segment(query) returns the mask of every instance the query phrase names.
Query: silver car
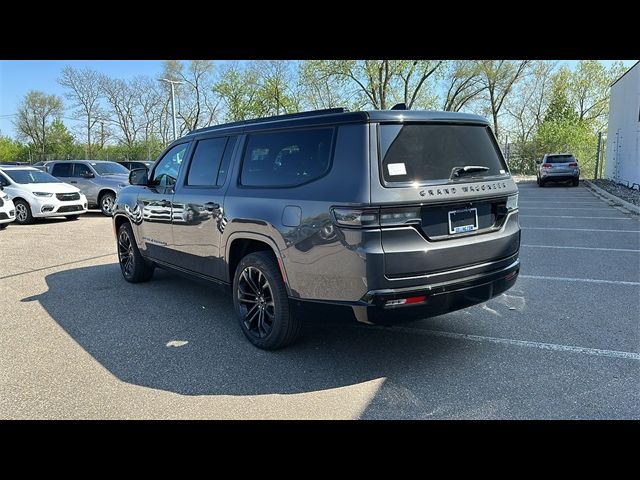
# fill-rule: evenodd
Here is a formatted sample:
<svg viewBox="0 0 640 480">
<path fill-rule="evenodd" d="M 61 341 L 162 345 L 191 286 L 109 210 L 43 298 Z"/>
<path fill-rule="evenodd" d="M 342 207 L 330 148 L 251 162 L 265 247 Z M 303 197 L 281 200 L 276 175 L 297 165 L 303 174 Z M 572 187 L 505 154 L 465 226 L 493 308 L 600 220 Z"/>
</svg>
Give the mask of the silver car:
<svg viewBox="0 0 640 480">
<path fill-rule="evenodd" d="M 560 182 L 570 181 L 572 186 L 578 186 L 579 182 L 580 171 L 578 163 L 574 156 L 569 153 L 564 153 L 560 154 L 546 154 L 542 160 L 538 160 L 537 183 L 539 187 L 544 187 L 546 183 L 553 181 Z"/>
<path fill-rule="evenodd" d="M 104 215 L 111 216 L 116 194 L 123 188 L 129 185 L 129 169 L 115 162 L 107 161 L 81 160 L 71 161 L 50 161 L 45 164 L 47 172 L 64 182 L 72 184 L 81 190 L 87 198 L 90 208 L 98 207 Z"/>
</svg>

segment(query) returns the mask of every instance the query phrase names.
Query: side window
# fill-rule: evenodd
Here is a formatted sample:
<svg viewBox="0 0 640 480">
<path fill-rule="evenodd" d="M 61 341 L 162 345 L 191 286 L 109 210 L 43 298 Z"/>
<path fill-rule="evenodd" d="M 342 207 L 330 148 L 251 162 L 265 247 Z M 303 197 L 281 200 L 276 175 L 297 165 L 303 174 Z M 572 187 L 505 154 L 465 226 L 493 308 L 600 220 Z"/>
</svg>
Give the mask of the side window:
<svg viewBox="0 0 640 480">
<path fill-rule="evenodd" d="M 197 142 L 189 169 L 187 180 L 187 185 L 192 186 L 216 186 L 218 173 L 227 141 L 227 137 L 205 139 Z"/>
<path fill-rule="evenodd" d="M 152 181 L 154 185 L 164 188 L 173 188 L 177 180 L 178 174 L 185 154 L 190 143 L 184 143 L 175 146 L 169 150 L 157 164 L 153 172 Z"/>
<path fill-rule="evenodd" d="M 0 185 L 5 186 L 9 186 L 10 184 L 9 180 L 2 174 L 0 174 Z"/>
<path fill-rule="evenodd" d="M 241 184 L 245 186 L 280 187 L 299 185 L 318 178 L 325 174 L 330 165 L 332 147 L 333 129 L 329 128 L 286 131 L 281 132 L 250 135 L 244 155 L 241 176 Z"/>
<path fill-rule="evenodd" d="M 92 173 L 90 169 L 87 165 L 78 163 L 74 165 L 73 176 L 76 177 L 81 177 L 86 174 L 90 174 Z"/>
<path fill-rule="evenodd" d="M 72 163 L 60 162 L 62 163 L 55 163 L 51 171 L 51 174 L 56 177 L 72 177 L 72 173 L 73 165 Z"/>
</svg>

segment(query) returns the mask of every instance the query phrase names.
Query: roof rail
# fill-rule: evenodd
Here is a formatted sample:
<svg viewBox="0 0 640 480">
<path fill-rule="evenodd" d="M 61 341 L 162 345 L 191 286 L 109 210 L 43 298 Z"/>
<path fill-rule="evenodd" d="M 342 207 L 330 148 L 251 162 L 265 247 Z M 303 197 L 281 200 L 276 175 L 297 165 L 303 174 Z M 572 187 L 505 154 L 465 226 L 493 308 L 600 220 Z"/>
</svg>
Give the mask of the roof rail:
<svg viewBox="0 0 640 480">
<path fill-rule="evenodd" d="M 221 128 L 225 128 L 235 126 L 247 125 L 260 122 L 266 122 L 289 119 L 310 117 L 317 116 L 344 113 L 348 112 L 348 109 L 340 107 L 341 108 L 336 108 L 316 110 L 292 113 L 267 117 L 263 117 L 215 125 L 205 127 L 190 131 L 188 135 Z"/>
</svg>

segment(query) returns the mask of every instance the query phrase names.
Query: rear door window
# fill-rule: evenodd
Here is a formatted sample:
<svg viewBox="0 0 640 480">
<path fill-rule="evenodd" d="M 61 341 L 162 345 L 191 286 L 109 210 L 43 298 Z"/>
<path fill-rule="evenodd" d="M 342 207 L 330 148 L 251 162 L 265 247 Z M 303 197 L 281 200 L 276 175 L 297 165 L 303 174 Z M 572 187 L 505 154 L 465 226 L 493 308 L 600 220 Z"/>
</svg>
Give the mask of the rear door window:
<svg viewBox="0 0 640 480">
<path fill-rule="evenodd" d="M 82 177 L 87 174 L 92 174 L 92 172 L 90 168 L 86 165 L 85 164 L 77 163 L 74 167 L 73 176 L 76 177 Z"/>
<path fill-rule="evenodd" d="M 56 177 L 72 177 L 73 163 L 55 163 L 51 171 L 51 174 Z"/>
<path fill-rule="evenodd" d="M 227 137 L 206 139 L 197 141 L 187 177 L 187 186 L 207 186 L 209 187 L 216 186 L 218 173 L 227 141 Z"/>
<path fill-rule="evenodd" d="M 447 180 L 451 178 L 453 169 L 457 167 L 474 166 L 487 167 L 487 170 L 467 174 L 459 179 L 466 180 L 479 177 L 498 176 L 506 173 L 507 168 L 499 153 L 491 132 L 488 127 L 481 125 L 410 124 L 381 124 L 379 130 L 380 156 L 384 183 L 418 183 Z"/>
<path fill-rule="evenodd" d="M 291 130 L 279 132 L 255 134 L 249 135 L 243 160 L 241 176 L 241 184 L 245 186 L 260 187 L 288 187 L 300 185 L 319 178 L 325 174 L 330 166 L 334 128 L 320 128 L 311 130 Z"/>
</svg>

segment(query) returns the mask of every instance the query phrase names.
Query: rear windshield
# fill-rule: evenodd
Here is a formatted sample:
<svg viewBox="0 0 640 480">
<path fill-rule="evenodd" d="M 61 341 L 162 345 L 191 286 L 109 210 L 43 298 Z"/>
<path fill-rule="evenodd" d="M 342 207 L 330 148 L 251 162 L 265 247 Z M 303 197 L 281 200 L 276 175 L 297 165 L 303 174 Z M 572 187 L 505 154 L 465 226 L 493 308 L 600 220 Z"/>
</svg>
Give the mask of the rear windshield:
<svg viewBox="0 0 640 480">
<path fill-rule="evenodd" d="M 554 155 L 552 156 L 547 156 L 545 164 L 546 163 L 565 163 L 574 162 L 575 160 L 573 156 L 574 155 Z"/>
<path fill-rule="evenodd" d="M 415 124 L 402 125 L 387 124 L 380 126 L 380 155 L 384 180 L 388 183 L 420 182 L 450 179 L 454 168 L 458 167 L 473 166 L 487 167 L 487 170 L 471 172 L 459 177 L 461 181 L 480 176 L 485 177 L 505 174 L 507 169 L 497 152 L 490 130 L 486 126 L 468 125 Z"/>
</svg>

